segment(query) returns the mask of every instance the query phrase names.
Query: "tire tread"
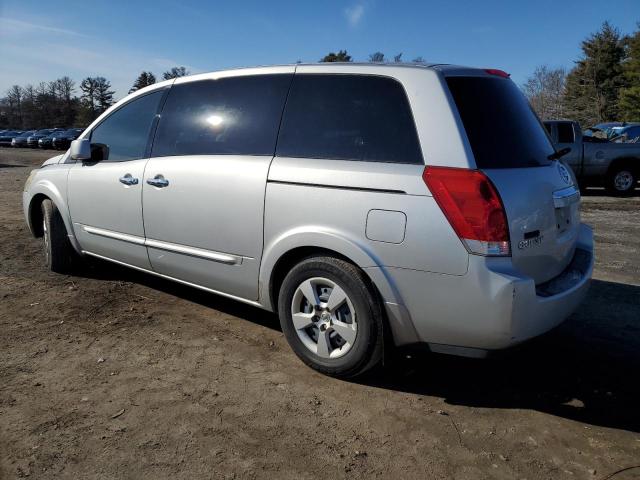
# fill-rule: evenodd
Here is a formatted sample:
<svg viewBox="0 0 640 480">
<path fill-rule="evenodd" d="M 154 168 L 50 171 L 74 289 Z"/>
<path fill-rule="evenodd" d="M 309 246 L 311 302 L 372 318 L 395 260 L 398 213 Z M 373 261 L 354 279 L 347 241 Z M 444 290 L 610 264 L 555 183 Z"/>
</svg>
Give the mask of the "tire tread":
<svg viewBox="0 0 640 480">
<path fill-rule="evenodd" d="M 371 282 L 361 269 L 351 263 L 340 258 L 329 256 L 311 256 L 303 259 L 286 275 L 279 292 L 278 304 L 281 324 L 285 335 L 297 356 L 308 366 L 326 375 L 344 378 L 351 378 L 361 375 L 375 366 L 381 361 L 383 354 L 383 313 L 377 292 Z M 362 295 L 363 302 L 367 307 L 364 317 L 372 322 L 371 329 L 372 334 L 367 337 L 367 344 L 364 348 L 364 355 L 351 365 L 343 367 L 334 365 L 326 365 L 320 364 L 305 354 L 304 347 L 296 348 L 297 338 L 291 339 L 285 322 L 289 322 L 287 300 L 287 290 L 298 287 L 295 285 L 289 285 L 294 277 L 304 270 L 324 270 L 336 276 L 346 276 L 352 279 L 360 291 L 355 293 Z M 361 311 L 359 317 L 363 316 Z"/>
</svg>

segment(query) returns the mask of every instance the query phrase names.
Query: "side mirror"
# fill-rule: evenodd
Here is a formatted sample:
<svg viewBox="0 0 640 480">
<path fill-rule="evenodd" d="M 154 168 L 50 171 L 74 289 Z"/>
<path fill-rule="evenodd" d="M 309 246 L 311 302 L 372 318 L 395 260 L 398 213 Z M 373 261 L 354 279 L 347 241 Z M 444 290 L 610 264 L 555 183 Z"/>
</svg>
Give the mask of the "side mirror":
<svg viewBox="0 0 640 480">
<path fill-rule="evenodd" d="M 91 154 L 90 139 L 79 139 L 71 142 L 70 153 L 71 159 L 76 160 L 80 160 L 82 161 L 91 159 Z"/>
</svg>

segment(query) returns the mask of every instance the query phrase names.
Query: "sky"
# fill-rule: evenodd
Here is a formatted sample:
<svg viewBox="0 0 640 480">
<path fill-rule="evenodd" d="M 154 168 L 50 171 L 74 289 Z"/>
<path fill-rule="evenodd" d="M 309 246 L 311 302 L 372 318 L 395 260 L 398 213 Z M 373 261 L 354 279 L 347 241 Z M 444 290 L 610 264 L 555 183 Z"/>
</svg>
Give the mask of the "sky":
<svg viewBox="0 0 640 480">
<path fill-rule="evenodd" d="M 173 66 L 184 66 L 193 73 L 237 67 L 317 61 L 329 52 L 344 49 L 357 61 L 366 61 L 371 53 L 381 51 L 390 59 L 400 52 L 405 61 L 420 56 L 429 62 L 505 69 L 520 85 L 538 64 L 570 68 L 580 56 L 580 42 L 607 19 L 623 33 L 634 32 L 640 19 L 640 0 L 535 0 L 471 0 L 447 1 L 415 0 L 281 1 L 129 0 L 93 1 L 81 0 L 0 0 L 0 97 L 13 84 L 35 84 L 68 75 L 78 83 L 86 76 L 103 76 L 110 80 L 118 98 L 125 96 L 140 71 L 151 70 L 157 77 Z"/>
</svg>

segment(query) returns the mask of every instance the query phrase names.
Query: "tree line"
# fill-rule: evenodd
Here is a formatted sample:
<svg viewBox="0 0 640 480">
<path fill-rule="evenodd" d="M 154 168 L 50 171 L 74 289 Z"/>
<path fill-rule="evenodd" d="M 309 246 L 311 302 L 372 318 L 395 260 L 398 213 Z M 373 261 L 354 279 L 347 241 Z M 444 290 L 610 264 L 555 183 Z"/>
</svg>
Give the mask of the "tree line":
<svg viewBox="0 0 640 480">
<path fill-rule="evenodd" d="M 538 66 L 522 86 L 524 92 L 535 111 L 544 120 L 565 118 L 579 121 L 584 128 L 603 122 L 618 121 L 640 121 L 640 29 L 628 35 L 622 35 L 619 30 L 606 21 L 598 31 L 588 36 L 581 44 L 582 55 L 575 63 L 574 67 L 568 72 L 563 68 L 553 68 L 547 65 Z"/>
<path fill-rule="evenodd" d="M 353 62 L 352 56 L 348 54 L 346 50 L 340 50 L 337 52 L 331 52 L 320 59 L 320 62 Z M 368 61 L 372 63 L 385 63 L 389 61 L 383 52 L 378 51 L 369 55 Z M 403 62 L 402 57 L 404 53 L 401 52 L 393 56 L 393 63 L 399 63 Z M 427 63 L 422 56 L 419 56 L 410 61 L 413 63 Z"/>
<path fill-rule="evenodd" d="M 84 78 L 79 85 L 67 75 L 63 77 L 49 82 L 41 82 L 36 85 L 29 84 L 24 86 L 14 85 L 7 91 L 5 97 L 0 99 L 0 129 L 12 128 L 17 129 L 25 129 L 55 127 L 85 127 L 116 102 L 110 81 L 100 76 Z M 129 93 L 156 82 L 155 76 L 150 72 L 143 72 L 135 81 Z M 184 67 L 174 67 L 161 75 L 165 80 L 190 74 Z"/>
<path fill-rule="evenodd" d="M 567 118 L 579 121 L 584 127 L 607 121 L 640 121 L 640 29 L 626 36 L 606 21 L 598 31 L 588 36 L 581 44 L 582 54 L 570 71 L 545 65 L 538 66 L 521 87 L 535 111 L 543 120 Z M 78 96 L 75 81 L 65 76 L 53 81 L 24 86 L 14 85 L 6 93 L 5 97 L 0 99 L 0 128 L 28 128 L 86 126 L 115 102 L 111 84 L 105 77 L 87 77 L 80 82 Z M 156 77 L 152 72 L 143 71 L 136 79 L 128 93 L 156 83 Z M 350 62 L 354 59 L 344 49 L 326 54 L 319 62 Z M 383 52 L 378 51 L 369 55 L 368 61 L 373 63 L 402 62 L 402 52 L 387 58 Z M 163 81 L 190 74 L 185 67 L 174 67 L 162 74 Z M 426 63 L 422 56 L 413 59 L 412 63 Z"/>
</svg>

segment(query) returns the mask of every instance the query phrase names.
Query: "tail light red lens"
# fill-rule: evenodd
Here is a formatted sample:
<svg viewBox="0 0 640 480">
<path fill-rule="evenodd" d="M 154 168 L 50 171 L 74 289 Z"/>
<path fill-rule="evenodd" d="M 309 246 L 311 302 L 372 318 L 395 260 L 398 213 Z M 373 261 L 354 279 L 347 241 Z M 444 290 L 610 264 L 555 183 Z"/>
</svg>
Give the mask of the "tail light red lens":
<svg viewBox="0 0 640 480">
<path fill-rule="evenodd" d="M 458 168 L 427 166 L 424 171 L 423 179 L 433 196 L 456 233 L 470 253 L 489 256 L 501 256 L 510 255 L 510 244 L 508 226 L 504 207 L 497 191 L 489 179 L 481 171 Z"/>
</svg>

